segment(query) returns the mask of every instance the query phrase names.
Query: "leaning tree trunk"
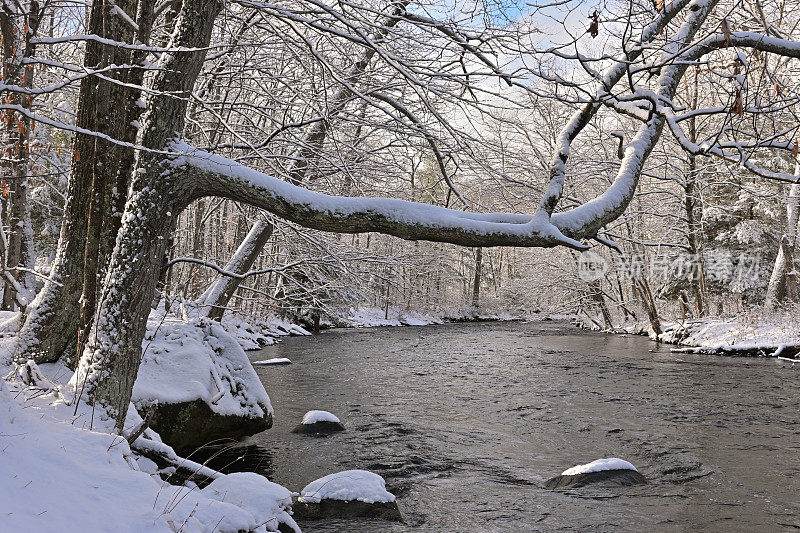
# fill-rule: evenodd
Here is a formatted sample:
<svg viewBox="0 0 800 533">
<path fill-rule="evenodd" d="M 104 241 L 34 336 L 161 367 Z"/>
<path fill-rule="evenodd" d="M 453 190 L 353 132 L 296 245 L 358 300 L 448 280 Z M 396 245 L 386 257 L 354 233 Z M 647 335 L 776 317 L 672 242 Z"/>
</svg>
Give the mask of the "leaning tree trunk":
<svg viewBox="0 0 800 533">
<path fill-rule="evenodd" d="M 226 271 L 241 275 L 246 274 L 250 269 L 271 235 L 273 227 L 270 223 L 259 219 L 252 227 L 250 231 L 225 267 Z M 204 295 L 200 298 L 199 303 L 208 310 L 205 314 L 210 318 L 217 321 L 221 320 L 230 300 L 242 281 L 242 277 L 222 275 L 216 282 L 211 285 Z"/>
<path fill-rule="evenodd" d="M 341 88 L 328 100 L 327 115 L 312 124 L 292 158 L 292 163 L 287 176 L 289 182 L 297 185 L 303 183 L 309 168 L 317 158 L 330 131 L 331 120 L 342 112 L 353 94 L 351 88 L 363 75 L 376 52 L 376 48 L 367 48 L 345 77 L 349 85 Z M 260 254 L 275 229 L 270 223 L 258 222 L 261 228 L 257 231 L 251 230 L 243 241 L 224 270 L 240 275 L 247 272 Z M 203 301 L 209 317 L 220 321 L 241 279 L 220 274 L 203 295 Z M 381 24 L 372 40 L 380 42 L 402 19 L 401 17 L 411 0 L 403 0 L 394 5 L 392 12 Z M 211 294 L 216 295 L 209 300 Z"/>
<path fill-rule="evenodd" d="M 652 329 L 656 337 L 662 334 L 661 322 L 658 313 L 657 305 L 654 297 L 650 289 L 649 282 L 642 276 L 633 280 L 633 290 L 639 297 L 642 305 L 648 317 Z"/>
</svg>

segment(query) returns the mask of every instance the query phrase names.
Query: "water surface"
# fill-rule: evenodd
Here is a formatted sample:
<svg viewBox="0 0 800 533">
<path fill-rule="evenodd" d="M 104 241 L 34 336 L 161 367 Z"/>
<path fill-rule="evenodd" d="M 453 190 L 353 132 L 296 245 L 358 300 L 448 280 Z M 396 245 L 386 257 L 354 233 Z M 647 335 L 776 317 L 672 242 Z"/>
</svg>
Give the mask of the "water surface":
<svg viewBox="0 0 800 533">
<path fill-rule="evenodd" d="M 622 337 L 581 331 L 559 322 L 487 323 L 360 330 L 334 330 L 310 337 L 296 337 L 250 355 L 252 360 L 288 356 L 291 366 L 256 367 L 276 409 L 274 428 L 250 439 L 246 458 L 230 468 L 255 469 L 295 491 L 318 477 L 346 469 L 367 469 L 384 476 L 406 519 L 405 524 L 352 520 L 301 523 L 304 532 L 413 532 L 631 531 L 770 531 L 800 528 L 800 466 L 797 459 L 800 446 L 798 367 L 770 359 L 742 359 L 672 353 L 641 336 Z M 653 483 L 641 487 L 554 492 L 543 489 L 540 483 L 571 466 L 611 455 L 633 462 Z M 324 439 L 290 433 L 307 410 L 327 409 L 341 418 L 348 431 Z"/>
</svg>

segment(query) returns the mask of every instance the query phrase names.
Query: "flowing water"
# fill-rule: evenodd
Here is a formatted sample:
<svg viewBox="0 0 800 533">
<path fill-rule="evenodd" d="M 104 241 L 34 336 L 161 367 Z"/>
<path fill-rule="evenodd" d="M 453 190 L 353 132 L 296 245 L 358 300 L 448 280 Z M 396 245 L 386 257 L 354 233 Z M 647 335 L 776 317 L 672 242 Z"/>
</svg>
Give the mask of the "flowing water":
<svg viewBox="0 0 800 533">
<path fill-rule="evenodd" d="M 218 460 L 245 454 L 231 469 L 255 470 L 295 491 L 325 474 L 348 469 L 367 469 L 383 475 L 406 519 L 404 524 L 361 519 L 301 522 L 304 532 L 512 532 L 565 530 L 588 531 L 768 531 L 800 529 L 800 413 L 800 367 L 770 359 L 742 359 L 672 353 L 641 336 L 622 337 L 581 331 L 559 322 L 483 323 L 360 330 L 336 330 L 309 337 L 293 338 L 250 355 L 252 360 L 288 356 L 293 365 L 256 368 L 271 397 L 276 414 L 273 428 L 250 439 L 248 445 Z M 571 466 L 604 457 L 619 457 L 634 463 L 653 483 L 629 488 L 585 488 L 559 492 L 542 489 L 542 482 Z M 332 410 L 348 428 L 345 432 L 322 438 L 290 433 L 307 410 Z"/>
</svg>

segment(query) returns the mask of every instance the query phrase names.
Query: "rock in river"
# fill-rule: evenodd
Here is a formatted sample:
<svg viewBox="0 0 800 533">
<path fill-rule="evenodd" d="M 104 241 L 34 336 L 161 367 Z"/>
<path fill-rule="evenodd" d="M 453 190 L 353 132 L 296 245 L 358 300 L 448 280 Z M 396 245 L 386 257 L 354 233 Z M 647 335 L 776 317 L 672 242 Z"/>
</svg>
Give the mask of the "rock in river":
<svg viewBox="0 0 800 533">
<path fill-rule="evenodd" d="M 345 429 L 338 417 L 327 411 L 315 410 L 307 412 L 304 416 L 301 423 L 293 431 L 294 433 L 309 434 L 324 435 L 345 430 Z"/>
<path fill-rule="evenodd" d="M 644 484 L 648 483 L 647 479 L 629 462 L 616 458 L 606 458 L 597 460 L 587 464 L 576 466 L 566 470 L 560 475 L 547 480 L 544 485 L 547 489 L 577 488 L 592 484 L 601 483 L 607 486 L 626 486 Z"/>
<path fill-rule="evenodd" d="M 350 470 L 329 475 L 311 482 L 302 490 L 297 502 L 293 506 L 294 517 L 298 519 L 313 519 L 327 517 L 367 517 L 398 521 L 403 521 L 395 500 L 395 496 L 385 489 L 385 481 L 381 476 L 364 470 Z"/>
</svg>

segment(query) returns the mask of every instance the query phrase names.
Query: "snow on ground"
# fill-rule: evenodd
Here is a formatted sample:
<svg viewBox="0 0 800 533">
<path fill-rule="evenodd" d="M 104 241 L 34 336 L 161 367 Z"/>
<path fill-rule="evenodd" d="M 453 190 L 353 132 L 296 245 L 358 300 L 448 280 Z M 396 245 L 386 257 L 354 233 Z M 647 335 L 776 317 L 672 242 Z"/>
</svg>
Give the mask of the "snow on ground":
<svg viewBox="0 0 800 533">
<path fill-rule="evenodd" d="M 385 490 L 385 481 L 381 476 L 364 470 L 349 470 L 325 476 L 312 482 L 302 489 L 299 501 L 307 503 L 318 503 L 324 499 L 344 501 L 361 501 L 367 503 L 383 503 L 395 501 L 395 496 Z"/>
<path fill-rule="evenodd" d="M 734 316 L 696 319 L 690 319 L 680 322 L 661 322 L 663 334 L 656 336 L 647 321 L 628 321 L 614 328 L 615 333 L 641 334 L 650 336 L 653 340 L 690 347 L 696 351 L 708 353 L 764 350 L 768 354 L 778 356 L 786 348 L 800 346 L 800 314 L 795 312 L 775 313 L 762 312 L 757 314 L 745 313 Z M 580 325 L 594 329 L 598 329 L 584 321 Z"/>
<path fill-rule="evenodd" d="M 222 327 L 238 341 L 244 350 L 256 350 L 275 343 L 282 337 L 293 335 L 305 336 L 310 334 L 307 330 L 282 318 L 275 316 L 271 316 L 264 319 L 246 319 L 234 314 L 226 314 L 222 320 Z"/>
<path fill-rule="evenodd" d="M 800 317 L 793 313 L 789 314 L 773 314 L 756 317 L 747 315 L 725 318 L 710 318 L 687 321 L 683 324 L 669 324 L 660 338 L 664 341 L 683 345 L 708 349 L 709 351 L 744 350 L 762 348 L 772 348 L 775 352 L 783 346 L 796 346 L 800 344 Z"/>
<path fill-rule="evenodd" d="M 151 316 L 143 344 L 143 357 L 133 391 L 132 400 L 135 405 L 142 407 L 156 403 L 179 403 L 203 399 L 214 412 L 225 415 L 238 415 L 250 417 L 260 417 L 273 412 L 268 395 L 239 343 L 218 323 L 210 319 L 196 318 L 186 323 L 176 318 L 160 316 Z"/>
<path fill-rule="evenodd" d="M 218 501 L 229 503 L 241 508 L 251 510 L 256 524 L 264 524 L 270 530 L 277 530 L 279 523 L 286 523 L 292 526 L 295 530 L 300 530 L 286 510 L 292 503 L 292 496 L 296 494 L 282 486 L 268 481 L 260 475 L 248 472 L 227 474 L 218 478 L 202 490 L 203 494 Z"/>
<path fill-rule="evenodd" d="M 571 476 L 588 473 L 611 470 L 630 470 L 639 471 L 630 462 L 617 458 L 605 458 L 603 459 L 599 459 L 586 464 L 574 466 L 562 472 L 561 476 Z"/>
<path fill-rule="evenodd" d="M 389 326 L 417 326 L 437 324 L 442 324 L 448 322 L 470 320 L 491 320 L 504 321 L 516 319 L 510 313 L 503 311 L 495 311 L 481 310 L 471 307 L 463 308 L 441 309 L 434 311 L 413 311 L 391 306 L 388 310 L 381 308 L 363 307 L 355 308 L 340 311 L 340 318 L 345 323 L 358 328 Z"/>
<path fill-rule="evenodd" d="M 60 364 L 42 365 L 39 385 L 26 385 L 15 379 L 13 371 L 0 381 L 0 487 L 0 508 L 3 512 L 3 531 L 84 531 L 230 533 L 241 531 L 276 531 L 279 520 L 299 531 L 287 511 L 292 493 L 258 475 L 221 475 L 188 461 L 183 466 L 199 469 L 217 479 L 202 491 L 196 485 L 176 486 L 164 482 L 158 474 L 156 465 L 148 459 L 134 455 L 125 438 L 111 434 L 112 423 L 99 408 L 79 404 L 75 416 L 68 383 L 71 373 Z M 164 450 L 176 458 L 173 451 L 148 430 L 136 440 L 137 446 Z M 126 422 L 127 433 L 142 420 L 132 407 Z"/>
<path fill-rule="evenodd" d="M 391 307 L 387 313 L 385 309 L 360 307 L 358 309 L 350 308 L 348 312 L 343 313 L 343 320 L 347 323 L 354 327 L 402 326 L 407 325 L 421 325 L 440 324 L 444 322 L 444 319 L 430 314 L 412 311 L 401 310 L 401 308 Z"/>
<path fill-rule="evenodd" d="M 252 364 L 255 365 L 282 365 L 291 364 L 291 360 L 288 358 L 272 358 L 272 359 L 253 361 Z"/>
<path fill-rule="evenodd" d="M 327 411 L 319 410 L 312 410 L 305 413 L 305 414 L 302 420 L 302 424 L 307 425 L 313 424 L 319 422 L 327 422 L 340 423 L 340 419 L 333 414 Z"/>
</svg>

